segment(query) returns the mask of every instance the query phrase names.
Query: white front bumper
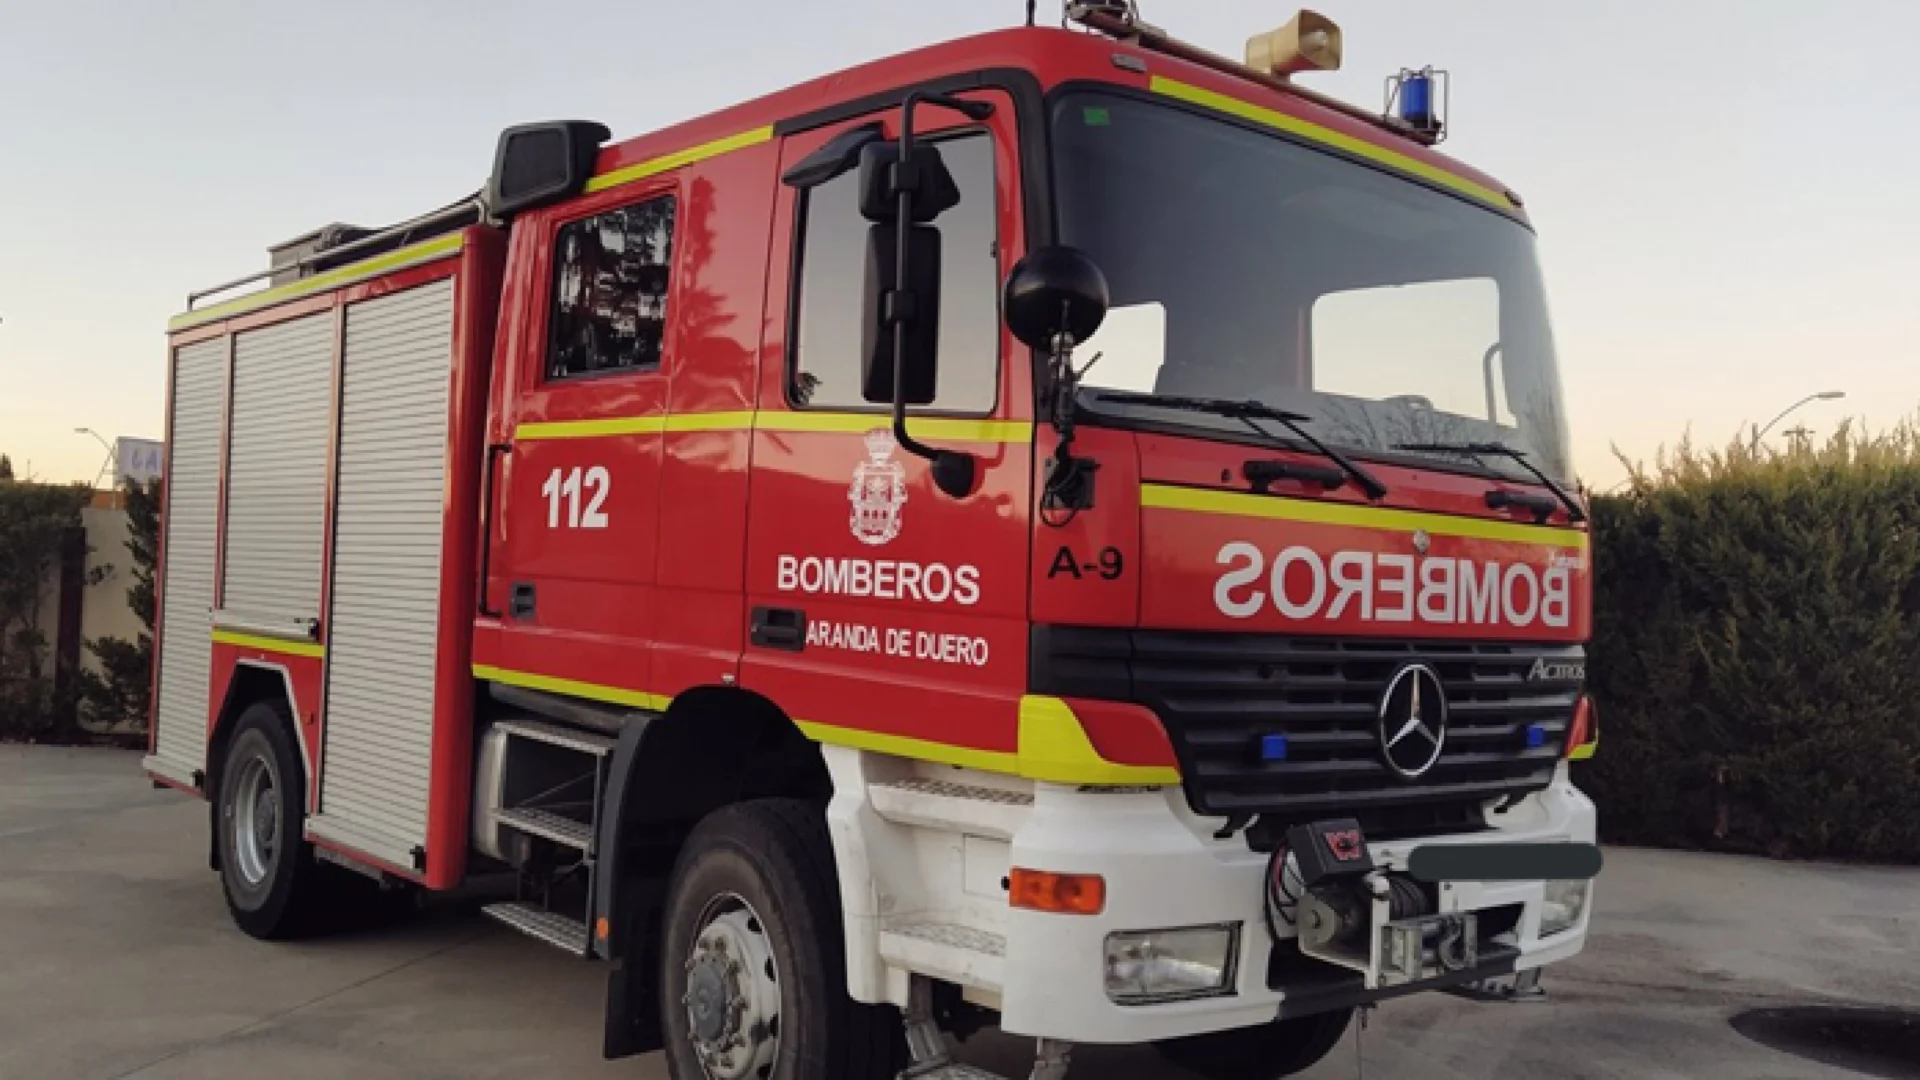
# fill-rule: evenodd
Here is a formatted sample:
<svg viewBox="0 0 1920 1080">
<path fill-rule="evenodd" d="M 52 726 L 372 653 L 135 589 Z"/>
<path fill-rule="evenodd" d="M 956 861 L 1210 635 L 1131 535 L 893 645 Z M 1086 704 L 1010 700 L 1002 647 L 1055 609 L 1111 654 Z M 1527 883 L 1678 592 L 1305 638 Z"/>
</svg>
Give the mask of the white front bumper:
<svg viewBox="0 0 1920 1080">
<path fill-rule="evenodd" d="M 1265 1023 L 1278 1017 L 1287 991 L 1268 987 L 1268 959 L 1275 946 L 1264 912 L 1266 855 L 1249 850 L 1243 839 L 1214 840 L 1207 823 L 1191 817 L 1181 790 L 1098 795 L 1043 784 L 1036 790 L 1033 811 L 1012 838 L 1011 865 L 1053 871 L 1102 875 L 1107 885 L 1107 906 L 1099 916 L 1071 916 L 1016 910 L 1006 913 L 1001 1023 L 1007 1032 L 1087 1043 L 1136 1043 Z M 1121 1005 L 1109 999 L 1104 982 L 1104 943 L 1109 932 L 1238 923 L 1239 951 L 1231 996 L 1159 1004 Z M 1404 868 L 1408 851 L 1424 843 L 1595 842 L 1594 804 L 1570 784 L 1562 766 L 1553 785 L 1499 815 L 1488 815 L 1493 831 L 1369 845 L 1376 864 Z M 1458 883 L 1443 888 L 1440 910 L 1466 912 L 1520 903 L 1517 971 L 1573 957 L 1583 945 L 1592 908 L 1591 897 L 1578 925 L 1543 940 L 1538 933 L 1544 886 L 1542 882 Z"/>
</svg>

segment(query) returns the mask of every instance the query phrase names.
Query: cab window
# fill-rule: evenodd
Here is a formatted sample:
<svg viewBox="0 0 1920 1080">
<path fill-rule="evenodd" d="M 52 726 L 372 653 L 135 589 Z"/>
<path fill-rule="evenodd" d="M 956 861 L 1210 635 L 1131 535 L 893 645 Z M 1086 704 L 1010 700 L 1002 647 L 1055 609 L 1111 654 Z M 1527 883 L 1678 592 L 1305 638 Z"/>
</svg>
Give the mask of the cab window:
<svg viewBox="0 0 1920 1080">
<path fill-rule="evenodd" d="M 553 267 L 553 301 L 549 319 L 546 374 L 552 381 L 611 372 L 656 369 L 661 361 L 665 334 L 675 203 L 670 195 L 628 205 L 562 225 L 557 236 Z"/>
<path fill-rule="evenodd" d="M 935 399 L 924 411 L 985 414 L 993 408 L 997 394 L 999 331 L 997 291 L 999 276 L 993 142 L 983 131 L 937 141 L 937 145 L 961 195 L 960 203 L 933 222 L 941 234 L 942 285 L 939 306 L 939 369 Z M 875 409 L 863 396 L 860 377 L 864 278 L 868 222 L 858 212 L 858 171 L 846 173 L 805 193 L 800 210 L 800 259 L 794 355 L 790 366 L 789 397 L 795 406 L 838 409 Z"/>
</svg>

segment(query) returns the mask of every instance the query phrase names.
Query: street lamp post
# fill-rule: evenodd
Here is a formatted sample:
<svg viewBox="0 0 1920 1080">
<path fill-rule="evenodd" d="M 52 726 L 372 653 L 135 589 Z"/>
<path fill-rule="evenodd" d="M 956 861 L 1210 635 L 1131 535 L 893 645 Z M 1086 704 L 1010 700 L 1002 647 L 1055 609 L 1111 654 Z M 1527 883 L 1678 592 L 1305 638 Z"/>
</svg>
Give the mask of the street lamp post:
<svg viewBox="0 0 1920 1080">
<path fill-rule="evenodd" d="M 96 439 L 105 450 L 107 455 L 98 471 L 92 486 L 97 488 L 101 477 L 111 465 L 116 463 L 117 454 L 114 447 L 98 433 L 89 427 L 76 427 L 73 433 L 89 435 Z"/>
<path fill-rule="evenodd" d="M 1784 418 L 1803 406 L 1817 400 L 1827 401 L 1845 398 L 1845 391 L 1829 390 L 1808 395 L 1784 409 L 1764 426 L 1756 429 L 1751 441 L 1750 450 L 1757 453 L 1761 438 Z"/>
</svg>

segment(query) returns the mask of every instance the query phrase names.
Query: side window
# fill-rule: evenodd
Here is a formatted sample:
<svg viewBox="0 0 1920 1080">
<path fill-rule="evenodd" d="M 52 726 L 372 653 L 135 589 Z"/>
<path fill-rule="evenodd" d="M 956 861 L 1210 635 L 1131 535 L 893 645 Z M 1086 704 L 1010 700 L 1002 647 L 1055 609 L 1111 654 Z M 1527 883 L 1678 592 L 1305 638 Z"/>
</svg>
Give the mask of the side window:
<svg viewBox="0 0 1920 1080">
<path fill-rule="evenodd" d="M 603 372 L 655 368 L 661 361 L 668 298 L 675 202 L 671 196 L 647 200 L 566 224 L 559 229 L 554 260 L 553 304 L 549 320 L 546 372 L 548 379 L 561 379 Z"/>
<path fill-rule="evenodd" d="M 930 411 L 988 413 L 996 401 L 1000 334 L 998 312 L 999 270 L 993 144 L 984 132 L 940 140 L 937 145 L 961 195 L 960 203 L 934 221 L 941 234 L 942 263 L 936 396 Z M 790 397 L 797 405 L 821 408 L 871 408 L 863 396 L 860 381 L 863 297 L 868 222 L 858 213 L 858 173 L 852 171 L 807 192 L 801 211 L 801 257 L 794 358 L 790 371 Z"/>
</svg>

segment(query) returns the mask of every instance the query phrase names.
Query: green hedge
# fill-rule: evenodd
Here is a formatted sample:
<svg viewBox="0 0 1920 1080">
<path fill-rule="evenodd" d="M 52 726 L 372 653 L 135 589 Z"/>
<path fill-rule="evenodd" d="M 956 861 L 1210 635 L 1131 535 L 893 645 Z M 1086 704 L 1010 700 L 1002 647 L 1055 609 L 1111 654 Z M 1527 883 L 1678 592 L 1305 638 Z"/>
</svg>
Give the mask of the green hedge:
<svg viewBox="0 0 1920 1080">
<path fill-rule="evenodd" d="M 43 625 L 57 582 L 62 538 L 81 523 L 81 510 L 90 495 L 85 486 L 54 486 L 0 479 L 0 738 L 42 741 L 73 741 L 82 735 L 72 723 L 73 689 L 55 686 L 50 625 Z"/>
<path fill-rule="evenodd" d="M 1741 446 L 1705 453 L 1685 444 L 1651 471 L 1638 472 L 1627 493 L 1594 499 L 1595 629 L 1589 668 L 1592 689 L 1603 710 L 1599 756 L 1576 775 L 1600 804 L 1603 837 L 1615 842 L 1811 857 L 1920 862 L 1920 440 L 1905 428 L 1874 439 L 1843 430 L 1821 448 L 1801 444 L 1790 453 L 1754 455 Z"/>
</svg>

